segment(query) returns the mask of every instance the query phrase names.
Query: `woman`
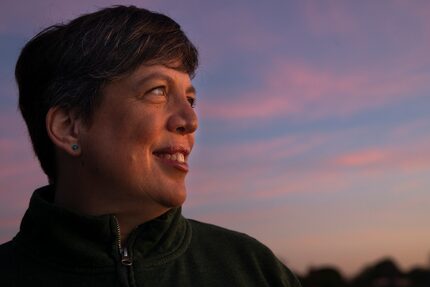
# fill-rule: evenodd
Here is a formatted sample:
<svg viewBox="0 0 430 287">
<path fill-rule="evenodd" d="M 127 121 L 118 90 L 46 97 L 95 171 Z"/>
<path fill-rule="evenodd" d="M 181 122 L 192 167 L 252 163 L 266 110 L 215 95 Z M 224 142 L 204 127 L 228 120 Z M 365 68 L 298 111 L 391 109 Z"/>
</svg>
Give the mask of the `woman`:
<svg viewBox="0 0 430 287">
<path fill-rule="evenodd" d="M 198 125 L 194 108 L 197 94 L 191 82 L 198 63 L 197 50 L 173 20 L 163 15 L 134 7 L 117 6 L 82 16 L 68 23 L 49 27 L 34 37 L 22 50 L 16 68 L 16 77 L 19 88 L 19 105 L 28 128 L 35 152 L 51 184 L 35 191 L 16 238 L 0 247 L 1 286 L 289 286 L 300 286 L 289 270 L 279 262 L 267 247 L 246 235 L 184 218 L 180 208 L 186 197 L 185 177 L 188 171 L 187 161 L 194 143 L 194 134 Z"/>
</svg>

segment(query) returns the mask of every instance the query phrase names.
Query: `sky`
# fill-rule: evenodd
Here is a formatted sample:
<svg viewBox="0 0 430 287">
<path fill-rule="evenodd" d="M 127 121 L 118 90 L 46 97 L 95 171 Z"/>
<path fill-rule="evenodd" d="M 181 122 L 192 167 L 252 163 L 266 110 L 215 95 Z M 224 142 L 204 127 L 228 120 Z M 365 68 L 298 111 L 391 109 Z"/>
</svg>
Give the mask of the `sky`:
<svg viewBox="0 0 430 287">
<path fill-rule="evenodd" d="M 25 125 L 17 110 L 17 90 L 13 75 L 16 60 L 23 45 L 42 28 L 114 4 L 132 4 L 164 13 L 176 20 L 199 49 L 201 64 L 194 82 L 198 92 L 197 111 L 200 122 L 187 180 L 188 198 L 183 208 L 185 216 L 249 234 L 264 243 L 292 269 L 302 274 L 312 267 L 335 265 L 346 275 L 354 275 L 364 266 L 386 256 L 393 258 L 406 270 L 418 265 L 430 265 L 430 112 L 430 2 L 422 0 L 408 1 L 333 1 L 235 0 L 200 1 L 196 0 L 130 1 L 1 0 L 0 9 L 0 243 L 10 240 L 17 231 L 33 189 L 48 183 L 32 151 Z"/>
</svg>

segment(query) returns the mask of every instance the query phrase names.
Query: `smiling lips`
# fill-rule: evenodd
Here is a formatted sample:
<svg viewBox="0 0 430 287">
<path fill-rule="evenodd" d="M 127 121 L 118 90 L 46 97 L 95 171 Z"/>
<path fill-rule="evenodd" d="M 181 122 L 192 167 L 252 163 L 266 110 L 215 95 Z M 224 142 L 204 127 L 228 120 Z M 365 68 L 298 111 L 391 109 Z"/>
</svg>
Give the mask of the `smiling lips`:
<svg viewBox="0 0 430 287">
<path fill-rule="evenodd" d="M 186 161 L 190 152 L 189 150 L 181 147 L 168 147 L 155 151 L 153 154 L 158 158 L 162 160 L 162 162 L 174 167 L 175 168 L 181 171 L 187 172 L 188 170 L 188 165 Z"/>
</svg>

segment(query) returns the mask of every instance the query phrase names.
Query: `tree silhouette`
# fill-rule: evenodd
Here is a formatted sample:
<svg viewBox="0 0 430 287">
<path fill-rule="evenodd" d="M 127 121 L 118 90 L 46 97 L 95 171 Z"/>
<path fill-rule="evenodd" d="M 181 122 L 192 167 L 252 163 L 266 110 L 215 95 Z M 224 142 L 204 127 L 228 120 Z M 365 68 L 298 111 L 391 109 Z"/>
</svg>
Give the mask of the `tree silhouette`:
<svg viewBox="0 0 430 287">
<path fill-rule="evenodd" d="M 409 272 L 407 276 L 410 280 L 411 282 L 411 286 L 416 287 L 429 287 L 430 285 L 430 270 L 422 268 L 414 268 Z"/>
<path fill-rule="evenodd" d="M 326 267 L 319 269 L 312 269 L 309 273 L 303 280 L 302 285 L 309 287 L 347 287 L 346 283 L 344 279 L 338 270 L 332 267 Z"/>
<path fill-rule="evenodd" d="M 420 268 L 415 268 L 406 273 L 401 271 L 400 269 L 393 259 L 385 258 L 373 264 L 368 266 L 356 276 L 348 280 L 343 277 L 336 267 L 311 268 L 307 275 L 300 278 L 303 287 L 430 287 L 430 269 Z"/>
</svg>

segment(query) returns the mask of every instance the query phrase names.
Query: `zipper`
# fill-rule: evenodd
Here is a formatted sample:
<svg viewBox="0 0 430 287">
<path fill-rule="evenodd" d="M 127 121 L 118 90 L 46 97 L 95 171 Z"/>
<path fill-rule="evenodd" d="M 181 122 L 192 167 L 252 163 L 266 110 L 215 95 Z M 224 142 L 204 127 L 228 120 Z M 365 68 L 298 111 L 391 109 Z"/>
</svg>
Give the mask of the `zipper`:
<svg viewBox="0 0 430 287">
<path fill-rule="evenodd" d="M 121 231 L 118 219 L 114 214 L 113 216 L 116 227 L 116 245 L 119 255 L 118 259 L 121 264 L 118 264 L 118 272 L 120 285 L 127 287 L 136 286 L 132 283 L 134 282 L 133 275 L 133 268 L 132 270 L 133 260 L 126 243 L 122 247 L 121 240 Z M 127 242 L 131 243 L 128 237 Z"/>
<path fill-rule="evenodd" d="M 133 262 L 133 261 L 130 255 L 129 254 L 128 249 L 126 245 L 124 245 L 124 248 L 121 244 L 121 232 L 119 223 L 117 218 L 115 217 L 117 216 L 113 216 L 115 220 L 116 224 L 117 234 L 117 245 L 119 252 L 121 263 L 122 265 L 127 266 L 132 266 Z"/>
</svg>

